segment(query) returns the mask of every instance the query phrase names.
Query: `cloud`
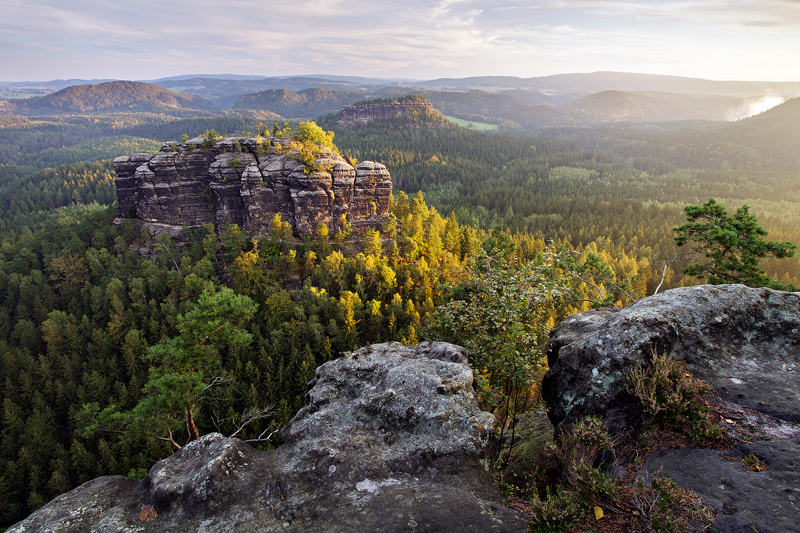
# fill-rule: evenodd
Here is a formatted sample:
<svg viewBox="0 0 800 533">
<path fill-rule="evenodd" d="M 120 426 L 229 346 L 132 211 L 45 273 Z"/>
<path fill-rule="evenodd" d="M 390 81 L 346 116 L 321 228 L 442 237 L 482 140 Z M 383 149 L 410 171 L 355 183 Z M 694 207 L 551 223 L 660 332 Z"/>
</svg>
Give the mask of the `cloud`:
<svg viewBox="0 0 800 533">
<path fill-rule="evenodd" d="M 110 2 L 99 0 L 0 0 L 2 41 L 0 45 L 0 76 L 13 78 L 96 77 L 125 77 L 143 79 L 202 71 L 273 75 L 340 73 L 413 77 L 417 78 L 495 74 L 531 76 L 573 71 L 618 70 L 676 74 L 703 77 L 800 79 L 800 67 L 791 52 L 800 49 L 800 11 L 795 0 L 501 0 L 497 1 L 457 0 L 391 2 L 384 0 L 308 0 L 297 2 L 270 0 L 191 0 Z"/>
</svg>

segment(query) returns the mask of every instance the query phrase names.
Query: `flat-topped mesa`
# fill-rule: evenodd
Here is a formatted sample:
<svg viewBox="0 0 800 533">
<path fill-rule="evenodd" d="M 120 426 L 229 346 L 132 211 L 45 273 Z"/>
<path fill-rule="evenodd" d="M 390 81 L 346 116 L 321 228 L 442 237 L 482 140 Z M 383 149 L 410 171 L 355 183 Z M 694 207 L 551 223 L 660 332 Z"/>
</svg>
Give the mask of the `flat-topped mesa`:
<svg viewBox="0 0 800 533">
<path fill-rule="evenodd" d="M 367 102 L 358 104 L 348 105 L 340 112 L 340 117 L 336 124 L 341 127 L 351 127 L 358 123 L 364 124 L 377 119 L 390 119 L 394 117 L 416 113 L 429 114 L 433 113 L 434 109 L 431 103 L 426 98 L 407 98 L 399 101 L 395 100 L 384 102 Z"/>
<path fill-rule="evenodd" d="M 324 223 L 332 234 L 345 216 L 355 235 L 363 234 L 368 228 L 379 229 L 388 217 L 392 185 L 390 176 L 384 165 L 368 161 L 361 162 L 356 168 L 339 155 L 325 148 L 319 149 L 314 164 L 304 165 L 300 153 L 289 150 L 289 141 L 273 138 L 243 137 L 225 138 L 212 143 L 203 136 L 180 143 L 166 143 L 156 155 L 139 153 L 116 158 L 115 164 L 119 217 L 139 220 L 153 234 L 167 232 L 178 237 L 184 227 L 192 228 L 213 222 L 219 232 L 231 224 L 237 224 L 247 232 L 268 235 L 275 213 L 290 224 L 296 237 L 316 234 L 317 224 Z"/>
</svg>

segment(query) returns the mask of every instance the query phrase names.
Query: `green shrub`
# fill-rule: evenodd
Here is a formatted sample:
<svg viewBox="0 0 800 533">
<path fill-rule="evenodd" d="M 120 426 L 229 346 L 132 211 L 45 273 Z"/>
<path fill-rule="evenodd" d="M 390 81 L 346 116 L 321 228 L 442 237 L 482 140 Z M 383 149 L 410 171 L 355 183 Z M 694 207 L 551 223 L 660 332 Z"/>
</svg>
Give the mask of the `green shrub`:
<svg viewBox="0 0 800 533">
<path fill-rule="evenodd" d="M 767 469 L 768 467 L 765 461 L 762 460 L 753 454 L 751 453 L 742 458 L 742 461 L 745 467 L 749 470 L 759 472 Z"/>
<path fill-rule="evenodd" d="M 670 429 L 678 428 L 689 436 L 693 442 L 701 442 L 721 438 L 722 434 L 720 426 L 711 421 L 710 410 L 706 397 L 711 387 L 706 383 L 693 377 L 685 371 L 683 362 L 674 360 L 667 354 L 659 355 L 654 352 L 651 364 L 647 366 L 639 362 L 628 377 L 628 392 L 639 399 L 645 420 L 645 427 L 655 425 Z"/>
<path fill-rule="evenodd" d="M 576 495 L 577 502 L 585 511 L 596 505 L 601 507 L 612 499 L 618 497 L 618 488 L 616 480 L 604 470 L 596 465 L 599 459 L 604 452 L 614 457 L 613 441 L 606 430 L 602 426 L 602 420 L 595 416 L 589 416 L 577 423 L 570 433 L 563 436 L 556 450 L 556 456 L 564 472 L 564 485 Z"/>
<path fill-rule="evenodd" d="M 204 133 L 205 138 L 202 145 L 204 149 L 209 149 L 213 148 L 218 139 L 219 140 L 223 137 L 211 128 Z"/>
<path fill-rule="evenodd" d="M 574 498 L 569 492 L 557 488 L 552 495 L 548 489 L 546 499 L 541 499 L 536 494 L 530 501 L 530 506 L 533 518 L 529 523 L 531 533 L 559 533 L 570 529 L 575 523 L 579 517 L 578 506 L 575 505 Z"/>
</svg>

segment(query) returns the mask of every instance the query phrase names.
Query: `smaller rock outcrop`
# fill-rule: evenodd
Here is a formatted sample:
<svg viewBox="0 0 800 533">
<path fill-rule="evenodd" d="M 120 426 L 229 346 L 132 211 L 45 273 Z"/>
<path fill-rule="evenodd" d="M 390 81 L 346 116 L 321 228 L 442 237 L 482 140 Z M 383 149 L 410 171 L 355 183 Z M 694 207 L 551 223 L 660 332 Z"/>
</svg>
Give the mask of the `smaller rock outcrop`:
<svg viewBox="0 0 800 533">
<path fill-rule="evenodd" d="M 604 309 L 572 315 L 555 329 L 548 345 L 549 369 L 541 386 L 551 421 L 560 430 L 565 430 L 585 415 L 598 414 L 611 429 L 636 427 L 635 399 L 626 392 L 626 377 L 636 363 L 650 360 L 653 352 L 669 353 L 685 362 L 684 371 L 709 383 L 719 398 L 714 400 L 713 422 L 720 425 L 726 440 L 716 443 L 726 449 L 691 448 L 661 449 L 651 454 L 635 475 L 648 483 L 656 475 L 666 476 L 682 487 L 693 489 L 716 514 L 712 532 L 729 533 L 752 531 L 781 533 L 800 532 L 800 474 L 797 461 L 800 445 L 800 294 L 734 285 L 707 285 L 670 290 L 644 299 L 621 310 Z M 760 469 L 747 469 L 747 461 L 759 461 Z"/>
<path fill-rule="evenodd" d="M 526 532 L 527 525 L 516 513 L 502 506 L 489 466 L 495 417 L 478 409 L 465 349 L 445 343 L 425 343 L 412 347 L 391 343 L 369 346 L 319 367 L 305 397 L 305 405 L 280 435 L 285 444 L 276 450 L 261 452 L 238 440 L 211 434 L 190 443 L 170 457 L 156 464 L 141 483 L 120 476 L 100 478 L 60 496 L 11 529 L 8 533 L 109 531 L 120 532 L 337 532 Z"/>
<path fill-rule="evenodd" d="M 704 285 L 674 289 L 646 298 L 619 311 L 607 309 L 572 315 L 555 329 L 548 344 L 547 353 L 550 369 L 543 380 L 542 393 L 554 426 L 569 425 L 586 415 L 600 413 L 613 416 L 616 409 L 632 403 L 633 399 L 626 391 L 626 377 L 637 362 L 650 360 L 654 349 L 660 354 L 669 353 L 686 362 L 686 370 L 694 376 L 707 382 L 726 400 L 780 419 L 800 423 L 800 293 L 788 293 L 765 288 L 752 289 L 742 285 Z"/>
<path fill-rule="evenodd" d="M 211 142 L 206 137 L 198 137 L 179 144 L 168 143 L 156 155 L 139 153 L 116 158 L 115 164 L 119 217 L 138 220 L 153 234 L 167 232 L 178 237 L 183 227 L 193 228 L 212 222 L 222 232 L 229 224 L 237 224 L 247 232 L 268 235 L 273 217 L 277 214 L 291 226 L 296 237 L 315 234 L 317 224 L 324 223 L 332 234 L 345 216 L 356 236 L 370 228 L 379 229 L 387 219 L 392 188 L 391 177 L 383 164 L 363 161 L 355 168 L 345 159 L 329 150 L 321 149 L 313 163 L 304 164 L 299 154 L 291 149 L 289 141 L 284 139 L 248 137 L 228 138 Z"/>
<path fill-rule="evenodd" d="M 364 102 L 345 106 L 340 115 L 337 126 L 351 128 L 357 124 L 365 124 L 372 121 L 389 119 L 399 116 L 414 114 L 430 115 L 434 113 L 434 109 L 431 103 L 424 97 L 412 96 L 397 100 Z"/>
</svg>

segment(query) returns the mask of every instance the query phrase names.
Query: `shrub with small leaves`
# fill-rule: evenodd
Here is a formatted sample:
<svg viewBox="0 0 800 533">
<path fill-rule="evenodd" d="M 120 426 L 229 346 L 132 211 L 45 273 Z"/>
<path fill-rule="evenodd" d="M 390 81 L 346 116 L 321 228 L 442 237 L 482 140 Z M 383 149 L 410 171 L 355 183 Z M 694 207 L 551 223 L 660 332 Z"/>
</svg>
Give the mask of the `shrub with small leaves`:
<svg viewBox="0 0 800 533">
<path fill-rule="evenodd" d="M 618 496 L 618 489 L 616 480 L 600 467 L 604 454 L 613 457 L 614 453 L 613 441 L 607 431 L 602 426 L 602 420 L 595 416 L 589 416 L 578 422 L 569 434 L 563 435 L 559 444 L 551 448 L 563 469 L 564 483 L 569 490 L 575 494 L 577 502 L 585 511 L 596 505 L 600 506 L 607 505 L 610 500 Z"/>
<path fill-rule="evenodd" d="M 665 428 L 679 428 L 695 442 L 702 442 L 716 439 L 722 436 L 721 428 L 711 421 L 709 404 L 706 397 L 711 387 L 706 383 L 695 378 L 685 371 L 683 362 L 673 360 L 669 354 L 659 355 L 654 352 L 651 364 L 647 366 L 639 362 L 628 377 L 628 392 L 640 400 L 645 419 L 645 425 L 658 425 Z"/>
<path fill-rule="evenodd" d="M 694 531 L 704 531 L 713 521 L 713 512 L 703 505 L 700 497 L 691 490 L 681 488 L 670 478 L 663 476 L 658 476 L 653 479 L 648 487 L 641 478 L 638 478 L 634 487 L 631 502 L 646 525 L 649 531 L 656 533 L 680 533 Z"/>
<path fill-rule="evenodd" d="M 536 497 L 530 502 L 533 509 L 541 509 L 542 515 L 530 524 L 534 531 L 564 531 L 565 529 L 546 529 L 553 526 L 552 521 L 545 520 L 544 516 L 554 516 L 552 506 L 569 516 L 577 517 L 593 511 L 597 508 L 610 507 L 620 494 L 617 480 L 603 468 L 604 455 L 614 458 L 614 441 L 602 426 L 602 420 L 594 415 L 580 420 L 570 432 L 563 434 L 558 444 L 548 443 L 545 448 L 545 453 L 556 459 L 561 466 L 563 488 L 548 498 L 547 502 L 543 502 Z"/>
<path fill-rule="evenodd" d="M 533 518 L 529 523 L 531 533 L 556 533 L 565 531 L 571 528 L 579 517 L 579 509 L 575 504 L 573 496 L 568 492 L 558 488 L 551 494 L 548 489 L 546 499 L 541 499 L 536 494 L 530 501 L 530 507 Z"/>
</svg>

